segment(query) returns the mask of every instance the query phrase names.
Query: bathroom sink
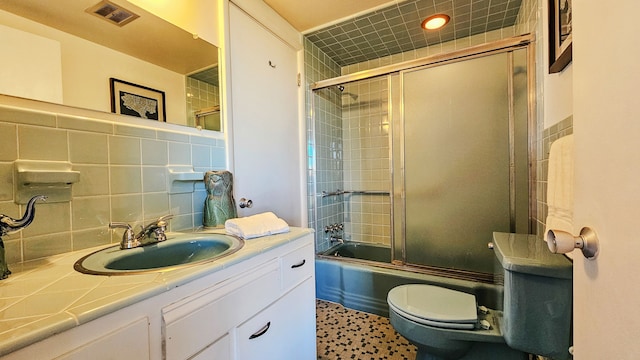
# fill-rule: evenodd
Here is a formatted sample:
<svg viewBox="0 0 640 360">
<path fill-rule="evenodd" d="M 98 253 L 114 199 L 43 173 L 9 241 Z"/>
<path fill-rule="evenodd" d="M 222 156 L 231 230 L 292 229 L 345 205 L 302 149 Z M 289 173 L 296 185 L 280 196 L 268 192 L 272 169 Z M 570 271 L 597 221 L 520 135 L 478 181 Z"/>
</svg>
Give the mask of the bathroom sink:
<svg viewBox="0 0 640 360">
<path fill-rule="evenodd" d="M 189 234 L 167 235 L 167 241 L 130 249 L 121 250 L 119 246 L 114 246 L 97 251 L 81 258 L 74 265 L 74 269 L 82 273 L 100 275 L 114 275 L 137 274 L 147 272 L 165 271 L 181 267 L 209 262 L 230 255 L 241 249 L 245 242 L 241 239 L 230 235 L 205 233 L 201 234 Z"/>
</svg>

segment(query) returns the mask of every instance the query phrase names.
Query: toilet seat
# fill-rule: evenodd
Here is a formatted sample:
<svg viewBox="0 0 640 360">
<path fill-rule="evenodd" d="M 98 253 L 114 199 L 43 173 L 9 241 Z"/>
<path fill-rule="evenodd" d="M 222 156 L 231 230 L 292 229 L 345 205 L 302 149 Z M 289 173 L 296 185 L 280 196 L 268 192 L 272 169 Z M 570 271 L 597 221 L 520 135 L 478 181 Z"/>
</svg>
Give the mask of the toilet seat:
<svg viewBox="0 0 640 360">
<path fill-rule="evenodd" d="M 403 317 L 418 323 L 442 328 L 457 329 L 474 329 L 478 320 L 475 295 L 469 294 L 437 286 L 420 284 L 400 285 L 389 291 L 387 300 L 390 308 Z"/>
</svg>

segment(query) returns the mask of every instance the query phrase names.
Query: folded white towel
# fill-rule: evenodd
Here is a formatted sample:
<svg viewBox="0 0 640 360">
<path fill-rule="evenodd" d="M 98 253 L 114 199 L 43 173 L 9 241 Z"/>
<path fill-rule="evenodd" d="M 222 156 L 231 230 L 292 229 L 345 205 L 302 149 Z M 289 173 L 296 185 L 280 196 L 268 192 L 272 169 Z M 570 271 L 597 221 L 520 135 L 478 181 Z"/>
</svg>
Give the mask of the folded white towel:
<svg viewBox="0 0 640 360">
<path fill-rule="evenodd" d="M 238 236 L 244 239 L 248 239 L 271 235 L 288 232 L 289 228 L 288 224 L 283 220 L 279 218 L 272 212 L 267 212 L 240 218 L 229 219 L 225 221 L 225 229 L 227 233 Z"/>
<path fill-rule="evenodd" d="M 560 230 L 568 233 L 573 234 L 574 174 L 574 144 L 573 135 L 567 135 L 553 142 L 550 148 L 548 164 L 547 195 L 548 214 L 545 222 L 546 226 L 544 238 L 547 241 L 547 234 L 549 230 Z"/>
</svg>

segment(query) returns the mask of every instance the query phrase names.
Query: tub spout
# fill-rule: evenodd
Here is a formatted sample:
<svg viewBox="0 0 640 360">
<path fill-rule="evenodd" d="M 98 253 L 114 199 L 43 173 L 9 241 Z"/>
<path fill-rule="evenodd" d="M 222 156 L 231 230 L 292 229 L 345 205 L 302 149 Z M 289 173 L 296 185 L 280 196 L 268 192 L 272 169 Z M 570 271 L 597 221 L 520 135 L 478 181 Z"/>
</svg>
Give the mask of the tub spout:
<svg viewBox="0 0 640 360">
<path fill-rule="evenodd" d="M 330 243 L 335 243 L 344 244 L 344 240 L 341 235 L 331 235 L 330 238 Z"/>
<path fill-rule="evenodd" d="M 12 273 L 8 268 L 5 257 L 5 249 L 2 237 L 8 234 L 19 231 L 31 224 L 35 217 L 35 203 L 39 200 L 46 200 L 46 196 L 38 195 L 30 199 L 26 206 L 25 213 L 21 219 L 15 219 L 3 214 L 0 214 L 0 280 L 8 277 Z"/>
</svg>

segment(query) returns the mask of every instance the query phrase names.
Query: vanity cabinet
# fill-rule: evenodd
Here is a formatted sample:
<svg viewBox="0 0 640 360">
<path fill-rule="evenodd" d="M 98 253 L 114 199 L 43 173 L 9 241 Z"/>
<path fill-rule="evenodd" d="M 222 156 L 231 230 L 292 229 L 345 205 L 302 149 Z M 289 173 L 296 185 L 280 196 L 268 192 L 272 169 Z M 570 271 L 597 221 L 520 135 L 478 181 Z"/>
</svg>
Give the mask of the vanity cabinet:
<svg viewBox="0 0 640 360">
<path fill-rule="evenodd" d="M 169 360 L 182 359 L 316 359 L 315 324 L 315 295 L 313 235 L 309 232 L 298 238 L 276 247 L 256 251 L 254 256 L 222 266 L 201 277 L 95 319 L 4 356 L 2 360 L 31 359 L 57 359 L 72 360 L 89 359 L 165 359 Z"/>
<path fill-rule="evenodd" d="M 274 359 L 311 359 L 315 357 L 315 317 L 308 316 L 315 313 L 315 295 L 313 273 L 313 246 L 308 244 L 263 265 L 173 304 L 163 309 L 164 350 L 167 360 L 196 359 L 250 359 L 265 358 L 265 354 Z"/>
</svg>

